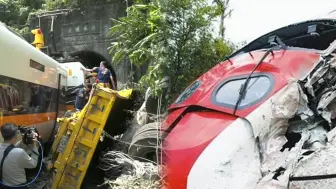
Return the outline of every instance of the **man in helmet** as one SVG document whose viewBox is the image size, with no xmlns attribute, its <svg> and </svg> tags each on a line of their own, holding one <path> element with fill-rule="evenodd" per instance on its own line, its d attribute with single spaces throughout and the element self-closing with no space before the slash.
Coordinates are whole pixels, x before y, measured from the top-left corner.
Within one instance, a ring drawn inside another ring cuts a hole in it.
<svg viewBox="0 0 336 189">
<path fill-rule="evenodd" d="M 31 169 L 36 167 L 37 165 L 39 155 L 37 142 L 34 140 L 34 144 L 27 146 L 23 144 L 21 140 L 17 142 L 18 127 L 12 123 L 7 123 L 1 126 L 1 134 L 4 140 L 4 143 L 0 144 L 0 161 L 1 159 L 0 168 L 0 182 L 1 180 L 0 188 L 17 188 L 26 189 L 28 186 L 24 186 L 27 181 L 26 176 L 25 169 Z M 17 147 L 19 146 L 26 147 L 30 150 L 25 151 L 24 149 Z"/>
</svg>

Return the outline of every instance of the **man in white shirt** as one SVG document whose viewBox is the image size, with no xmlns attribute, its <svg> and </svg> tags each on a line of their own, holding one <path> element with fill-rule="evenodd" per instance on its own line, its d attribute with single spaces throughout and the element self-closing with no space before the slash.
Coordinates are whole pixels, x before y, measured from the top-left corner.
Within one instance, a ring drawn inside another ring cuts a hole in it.
<svg viewBox="0 0 336 189">
<path fill-rule="evenodd" d="M 27 181 L 25 171 L 26 168 L 29 169 L 35 168 L 37 165 L 39 155 L 38 152 L 38 146 L 36 141 L 34 141 L 34 144 L 28 146 L 23 144 L 21 140 L 17 143 L 18 128 L 15 124 L 7 123 L 1 126 L 1 134 L 4 139 L 4 143 L 0 144 L 0 158 L 1 162 L 0 167 L 0 176 L 2 187 L 0 184 L 0 189 L 5 188 L 12 188 L 13 186 L 17 189 L 18 188 L 14 186 L 19 186 L 24 185 Z M 26 151 L 18 147 L 24 147 L 28 149 Z M 19 188 L 23 189 L 28 188 L 25 186 Z"/>
</svg>

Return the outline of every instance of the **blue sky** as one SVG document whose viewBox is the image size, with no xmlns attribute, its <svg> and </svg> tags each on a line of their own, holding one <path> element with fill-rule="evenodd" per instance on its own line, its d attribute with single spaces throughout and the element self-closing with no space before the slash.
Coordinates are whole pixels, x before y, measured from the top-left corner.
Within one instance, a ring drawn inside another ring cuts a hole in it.
<svg viewBox="0 0 336 189">
<path fill-rule="evenodd" d="M 248 42 L 260 36 L 273 30 L 289 24 L 302 21 L 327 14 L 329 12 L 336 9 L 336 0 L 277 0 L 279 1 L 271 0 L 230 0 L 230 6 L 233 10 L 232 17 L 225 20 L 226 32 L 226 38 L 236 43 L 244 40 Z"/>
</svg>

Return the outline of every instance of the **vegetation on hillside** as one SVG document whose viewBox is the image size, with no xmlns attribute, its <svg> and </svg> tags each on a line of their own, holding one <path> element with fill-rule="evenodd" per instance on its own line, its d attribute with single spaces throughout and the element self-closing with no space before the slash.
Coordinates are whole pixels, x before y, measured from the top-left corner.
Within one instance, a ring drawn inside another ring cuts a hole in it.
<svg viewBox="0 0 336 189">
<path fill-rule="evenodd" d="M 100 3 L 117 2 L 123 3 L 124 0 L 44 0 L 45 2 L 45 9 L 48 10 L 64 8 L 68 8 L 69 9 L 83 7 L 92 4 Z"/>
<path fill-rule="evenodd" d="M 222 60 L 236 48 L 235 45 L 225 40 L 225 31 L 224 19 L 230 15 L 232 11 L 228 6 L 229 0 L 213 0 L 212 4 L 207 0 L 133 0 L 133 4 L 127 10 L 127 16 L 117 20 L 113 19 L 113 25 L 108 35 L 115 39 L 110 48 L 113 63 L 117 63 L 129 60 L 133 65 L 138 66 L 146 64 L 150 64 L 147 75 L 143 76 L 140 82 L 141 86 L 146 87 L 150 86 L 155 92 L 155 94 L 160 94 L 160 89 L 155 88 L 157 82 L 165 76 L 170 77 L 171 87 L 170 100 L 165 103 L 170 103 L 185 88 L 194 80 L 209 69 Z M 40 12 L 62 8 L 73 9 L 86 6 L 90 4 L 115 1 L 125 4 L 125 0 L 0 0 L 0 20 L 8 25 L 15 31 L 21 34 L 25 34 L 29 33 L 28 24 L 29 16 Z M 212 31 L 214 21 L 219 21 L 219 26 L 216 26 L 219 31 Z"/>
<path fill-rule="evenodd" d="M 101 3 L 107 3 L 112 1 L 117 2 L 121 2 L 124 0 L 0 0 L 0 21 L 3 22 L 14 30 L 22 35 L 29 33 L 28 25 L 28 21 L 30 16 L 41 12 L 46 11 L 57 9 L 61 9 L 65 8 L 70 9 L 84 7 L 90 4 Z"/>
<path fill-rule="evenodd" d="M 194 80 L 209 69 L 222 60 L 235 49 L 235 46 L 229 42 L 224 40 L 221 35 L 217 37 L 211 29 L 212 24 L 218 17 L 222 17 L 223 11 L 223 5 L 216 2 L 209 4 L 207 0 L 153 0 L 148 3 L 141 0 L 137 0 L 136 3 L 127 9 L 127 16 L 117 20 L 113 20 L 114 25 L 110 30 L 109 35 L 115 39 L 110 48 L 110 52 L 113 56 L 111 61 L 115 63 L 123 62 L 126 58 L 134 65 L 140 66 L 146 63 L 150 63 L 148 74 L 143 76 L 140 82 L 143 86 L 150 87 L 155 90 L 158 83 L 165 76 L 169 76 L 171 84 L 170 102 L 185 88 Z M 160 89 L 156 89 L 156 94 L 160 94 Z"/>
<path fill-rule="evenodd" d="M 28 32 L 27 21 L 28 17 L 31 12 L 33 12 L 37 11 L 41 9 L 44 2 L 44 0 L 0 0 L 0 21 L 4 22 L 5 24 L 9 26 L 14 30 L 22 34 L 24 34 Z"/>
</svg>

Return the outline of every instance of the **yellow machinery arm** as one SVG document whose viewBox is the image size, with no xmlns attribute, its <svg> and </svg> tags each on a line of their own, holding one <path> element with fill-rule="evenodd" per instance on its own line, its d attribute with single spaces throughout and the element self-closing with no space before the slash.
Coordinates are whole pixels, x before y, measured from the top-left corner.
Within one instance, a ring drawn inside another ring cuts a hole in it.
<svg viewBox="0 0 336 189">
<path fill-rule="evenodd" d="M 35 29 L 31 31 L 34 36 L 34 42 L 31 44 L 35 45 L 36 49 L 40 50 L 44 45 L 44 36 L 40 28 L 36 28 L 38 29 Z"/>
<path fill-rule="evenodd" d="M 116 101 L 121 98 L 130 98 L 133 90 L 123 90 L 118 92 L 113 90 L 94 85 L 88 102 L 81 112 L 73 114 L 73 116 L 69 118 L 62 118 L 58 120 L 60 126 L 51 150 L 52 165 L 55 170 L 52 186 L 52 189 L 80 189 L 82 183 L 91 160 L 104 128 L 109 115 Z"/>
</svg>

